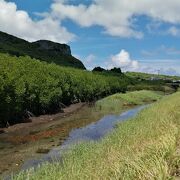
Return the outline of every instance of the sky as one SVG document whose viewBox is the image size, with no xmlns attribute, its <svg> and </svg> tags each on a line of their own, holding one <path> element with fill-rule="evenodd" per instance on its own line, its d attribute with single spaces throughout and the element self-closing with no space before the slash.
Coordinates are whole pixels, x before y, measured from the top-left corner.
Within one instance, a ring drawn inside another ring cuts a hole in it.
<svg viewBox="0 0 180 180">
<path fill-rule="evenodd" d="M 115 67 L 119 67 L 124 71 L 133 71 L 153 73 L 158 73 L 172 75 L 180 75 L 180 0 L 121 0 L 0 0 L 0 30 L 27 40 L 31 42 L 41 39 L 45 39 L 61 43 L 65 43 L 71 45 L 72 54 L 83 62 L 88 70 L 98 66 L 108 69 Z"/>
</svg>

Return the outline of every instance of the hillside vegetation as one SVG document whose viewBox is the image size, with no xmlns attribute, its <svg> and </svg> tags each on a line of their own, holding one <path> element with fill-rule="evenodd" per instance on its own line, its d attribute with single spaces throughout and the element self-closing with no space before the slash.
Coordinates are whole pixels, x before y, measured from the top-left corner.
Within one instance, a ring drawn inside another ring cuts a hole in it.
<svg viewBox="0 0 180 180">
<path fill-rule="evenodd" d="M 128 90 L 138 90 L 145 89 L 149 90 L 162 91 L 165 93 L 171 93 L 175 90 L 169 85 L 167 86 L 165 82 L 161 80 L 159 81 L 139 81 L 138 79 L 126 76 L 122 73 L 118 73 L 113 71 L 104 73 L 92 72 L 59 66 L 55 64 L 51 64 L 27 57 L 18 57 L 0 53 L 0 126 L 4 126 L 8 123 L 13 124 L 29 117 L 30 114 L 38 115 L 50 113 L 54 113 L 61 110 L 64 105 L 69 105 L 73 103 L 93 101 L 106 96 L 119 92 L 125 92 Z"/>
<path fill-rule="evenodd" d="M 81 61 L 71 55 L 71 50 L 69 46 L 65 44 L 61 44 L 45 40 L 41 40 L 36 42 L 31 43 L 22 39 L 16 37 L 0 31 L 0 52 L 3 53 L 9 53 L 7 54 L 18 56 L 16 57 L 23 56 L 31 56 L 29 57 L 34 58 L 51 63 L 51 62 L 64 66 L 68 66 L 76 68 L 85 69 L 85 67 Z"/>
<path fill-rule="evenodd" d="M 64 155 L 64 159 L 62 163 L 58 162 L 51 164 L 45 164 L 35 171 L 32 169 L 26 172 L 20 173 L 11 179 L 17 180 L 30 179 L 30 180 L 43 179 L 43 180 L 64 179 L 121 179 L 130 180 L 135 179 L 142 180 L 147 179 L 151 180 L 158 179 L 172 179 L 180 174 L 180 156 L 179 152 L 180 126 L 180 92 L 179 92 L 172 95 L 165 97 L 157 103 L 151 105 L 138 114 L 136 117 L 125 122 L 119 123 L 114 131 L 105 138 L 99 142 L 83 143 L 75 147 Z"/>
<path fill-rule="evenodd" d="M 93 73 L 108 76 L 112 75 L 115 76 L 120 76 L 123 74 L 129 79 L 131 83 L 128 84 L 127 90 L 129 91 L 144 90 L 157 91 L 161 91 L 165 93 L 165 94 L 169 94 L 174 92 L 177 91 L 178 88 L 180 84 L 180 82 L 178 82 L 179 79 L 180 81 L 180 77 L 176 76 L 171 76 L 159 75 L 143 73 L 135 72 L 130 72 L 122 73 L 120 68 L 115 68 L 107 70 L 100 67 L 95 67 L 92 71 Z M 174 83 L 174 81 L 177 81 L 177 82 Z"/>
<path fill-rule="evenodd" d="M 139 72 L 126 72 L 126 75 L 130 77 L 141 79 L 147 80 L 152 79 L 158 80 L 159 79 L 163 79 L 168 81 L 168 80 L 172 81 L 170 80 L 180 80 L 180 76 L 173 76 L 163 75 L 159 74 L 161 75 L 155 74 L 151 74 Z"/>
<path fill-rule="evenodd" d="M 28 111 L 36 115 L 48 113 L 52 113 L 60 110 L 63 104 L 68 105 L 72 103 L 83 101 L 92 101 L 111 94 L 118 92 L 125 92 L 128 84 L 130 80 L 124 76 L 106 76 L 76 69 L 70 68 L 61 67 L 54 64 L 49 64 L 33 59 L 29 57 L 14 57 L 4 54 L 0 54 L 0 122 L 1 126 L 5 125 L 7 121 L 12 124 L 18 122 L 22 117 L 26 118 Z"/>
</svg>

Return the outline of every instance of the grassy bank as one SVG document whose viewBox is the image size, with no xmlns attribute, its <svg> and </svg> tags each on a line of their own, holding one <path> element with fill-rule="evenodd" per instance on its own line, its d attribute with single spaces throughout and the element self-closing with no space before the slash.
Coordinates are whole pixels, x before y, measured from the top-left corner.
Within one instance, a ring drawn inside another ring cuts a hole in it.
<svg viewBox="0 0 180 180">
<path fill-rule="evenodd" d="M 133 72 L 126 72 L 125 74 L 127 77 L 135 79 L 136 81 L 137 82 L 132 85 L 129 85 L 128 88 L 129 91 L 140 90 L 147 89 L 145 90 L 161 91 L 165 93 L 163 94 L 169 94 L 174 93 L 177 89 L 177 88 L 173 82 L 175 80 L 180 80 L 180 77 L 178 76 L 170 76 L 162 75 L 152 74 Z"/>
<path fill-rule="evenodd" d="M 16 180 L 27 179 L 83 179 L 126 179 L 124 180 L 133 179 L 170 179 L 176 176 L 179 172 L 179 165 L 180 159 L 178 153 L 179 152 L 178 147 L 180 124 L 180 92 L 166 97 L 144 110 L 136 117 L 128 121 L 118 124 L 116 129 L 108 136 L 99 142 L 85 143 L 78 145 L 71 151 L 67 154 L 64 155 L 64 160 L 63 165 L 59 163 L 49 164 L 45 164 L 36 171 L 31 170 L 27 172 L 19 174 L 19 175 L 12 178 Z"/>
<path fill-rule="evenodd" d="M 174 80 L 180 80 L 180 76 L 172 76 L 157 74 L 151 74 L 139 72 L 126 72 L 126 75 L 130 77 L 141 79 L 147 79 L 145 80 L 153 78 L 156 79 L 160 79 L 171 80 L 169 81 Z"/>
<path fill-rule="evenodd" d="M 119 113 L 121 109 L 122 110 L 129 108 L 127 107 L 132 107 L 138 105 L 140 105 L 153 102 L 159 100 L 162 96 L 163 93 L 162 92 L 158 92 L 145 90 L 140 90 L 142 91 L 135 91 L 122 94 L 123 93 L 118 93 L 107 97 L 96 102 L 95 106 L 97 110 L 99 110 L 114 113 Z"/>
<path fill-rule="evenodd" d="M 120 112 L 128 110 L 129 108 L 133 108 L 132 100 L 136 99 L 136 104 L 140 104 L 148 101 L 152 102 L 156 96 L 156 92 L 142 91 L 130 92 L 126 94 L 116 94 L 116 96 L 129 97 L 124 102 L 122 98 L 118 98 L 118 103 L 115 101 L 111 101 L 111 105 L 108 101 L 109 108 L 102 108 L 100 109 L 98 105 L 94 106 L 90 106 L 86 105 L 71 115 L 69 114 L 64 118 L 60 114 L 60 118 L 58 115 L 58 120 L 48 122 L 44 119 L 42 124 L 37 124 L 39 120 L 44 117 L 35 118 L 37 119 L 32 121 L 34 122 L 29 124 L 24 123 L 20 125 L 22 129 L 16 130 L 19 125 L 10 127 L 6 130 L 11 131 L 11 133 L 6 133 L 0 137 L 0 177 L 1 175 L 9 174 L 18 170 L 26 159 L 34 159 L 38 156 L 37 152 L 48 151 L 53 147 L 60 146 L 68 136 L 72 129 L 81 128 L 96 122 L 100 119 L 106 115 L 117 113 L 120 114 Z M 97 104 L 101 103 L 107 104 L 106 101 L 114 97 L 113 95 L 97 102 Z M 48 119 L 52 119 L 54 117 L 49 115 Z M 116 106 L 116 109 L 112 108 Z M 149 94 L 154 94 L 150 96 Z M 7 144 L 6 142 L 10 142 Z M 76 107 L 76 105 L 73 106 Z M 15 165 L 18 164 L 18 166 Z"/>
</svg>

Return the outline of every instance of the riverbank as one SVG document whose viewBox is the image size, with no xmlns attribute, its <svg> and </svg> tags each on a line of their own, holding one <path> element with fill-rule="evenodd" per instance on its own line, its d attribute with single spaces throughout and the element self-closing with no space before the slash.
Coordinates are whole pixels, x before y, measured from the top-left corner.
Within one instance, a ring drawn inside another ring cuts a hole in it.
<svg viewBox="0 0 180 180">
<path fill-rule="evenodd" d="M 34 157 L 40 157 L 42 152 L 37 152 L 42 149 L 47 152 L 51 148 L 60 144 L 68 135 L 70 129 L 77 126 L 72 120 L 72 116 L 82 110 L 86 108 L 87 104 L 85 103 L 77 103 L 79 104 L 74 104 L 68 107 L 63 109 L 63 112 L 51 115 L 45 115 L 37 117 L 32 117 L 28 123 L 22 123 L 11 126 L 7 128 L 1 128 L 5 132 L 0 135 L 0 174 L 8 173 L 13 172 L 19 169 L 24 160 Z M 82 125 L 79 123 L 80 127 Z M 67 124 L 69 124 L 68 126 L 67 128 Z M 54 137 L 58 136 L 58 138 Z"/>
<path fill-rule="evenodd" d="M 12 179 L 19 179 L 17 180 L 26 179 L 86 179 L 132 179 L 171 179 L 177 177 L 180 173 L 179 165 L 180 159 L 179 151 L 180 127 L 180 93 L 179 92 L 166 97 L 139 113 L 138 116 L 128 121 L 118 124 L 114 132 L 99 142 L 97 143 L 82 143 L 81 145 L 77 145 L 73 150 L 64 155 L 63 165 L 60 163 L 46 164 L 39 168 L 35 171 L 31 170 L 27 172 L 19 174 Z"/>
<path fill-rule="evenodd" d="M 27 134 L 34 130 L 37 126 L 41 126 L 42 124 L 46 124 L 53 121 L 70 115 L 75 112 L 79 110 L 84 106 L 87 104 L 85 103 L 76 103 L 78 104 L 73 104 L 68 107 L 66 107 L 63 109 L 61 110 L 63 111 L 55 114 L 43 115 L 37 117 L 33 117 L 29 118 L 27 122 L 23 123 L 16 124 L 8 127 L 6 128 L 1 128 L 0 130 L 4 131 L 6 135 L 13 135 L 14 132 L 16 135 L 19 134 L 22 136 Z"/>
<path fill-rule="evenodd" d="M 160 93 L 149 91 L 137 91 L 133 92 L 130 92 L 126 94 L 118 94 L 108 97 L 107 99 L 112 99 L 112 101 L 108 103 L 108 108 L 106 107 L 107 105 L 106 98 L 105 99 L 100 100 L 95 103 L 94 106 L 89 106 L 86 104 L 77 104 L 70 107 L 64 110 L 66 114 L 61 113 L 56 115 L 42 116 L 35 118 L 32 123 L 18 124 L 7 129 L 8 132 L 4 134 L 0 134 L 0 172 L 3 174 L 14 172 L 20 169 L 25 160 L 33 158 L 39 158 L 43 153 L 47 153 L 52 148 L 60 146 L 68 136 L 70 131 L 73 129 L 84 127 L 92 122 L 96 122 L 101 119 L 104 115 L 120 113 L 136 106 L 145 104 L 150 103 L 161 98 L 163 96 L 158 94 Z M 116 96 L 116 98 L 113 97 Z"/>
</svg>

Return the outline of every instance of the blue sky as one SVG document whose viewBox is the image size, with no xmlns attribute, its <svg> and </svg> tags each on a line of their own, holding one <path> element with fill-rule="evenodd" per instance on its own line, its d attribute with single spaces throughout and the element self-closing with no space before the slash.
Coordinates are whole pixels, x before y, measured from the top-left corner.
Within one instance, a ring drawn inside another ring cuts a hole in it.
<svg viewBox="0 0 180 180">
<path fill-rule="evenodd" d="M 106 68 L 110 68 L 116 66 L 120 67 L 125 71 L 139 71 L 156 73 L 159 69 L 164 74 L 180 75 L 180 17 L 179 13 L 180 9 L 180 2 L 176 0 L 168 0 L 165 4 L 163 0 L 153 0 L 149 2 L 142 0 L 134 0 L 132 4 L 132 0 L 82 0 L 8 0 L 10 1 L 0 0 L 0 8 L 4 10 L 4 14 L 0 12 L 0 30 L 26 39 L 30 41 L 34 41 L 40 39 L 47 39 L 62 43 L 67 43 L 71 46 L 72 54 L 81 59 L 89 70 L 96 66 L 101 66 Z"/>
</svg>

